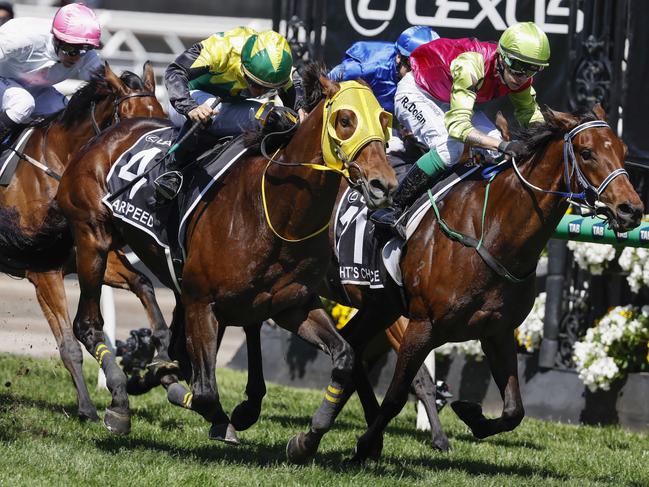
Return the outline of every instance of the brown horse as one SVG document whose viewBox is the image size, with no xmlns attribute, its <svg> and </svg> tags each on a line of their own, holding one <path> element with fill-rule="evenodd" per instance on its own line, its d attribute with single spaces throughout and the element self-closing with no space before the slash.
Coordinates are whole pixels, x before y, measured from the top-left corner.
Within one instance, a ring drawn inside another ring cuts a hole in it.
<svg viewBox="0 0 649 487">
<path fill-rule="evenodd" d="M 97 412 L 90 398 L 82 373 L 82 356 L 80 347 L 74 337 L 66 303 L 63 275 L 76 272 L 70 229 L 54 202 L 54 196 L 58 188 L 58 181 L 25 161 L 21 161 L 9 185 L 0 189 L 0 271 L 21 277 L 26 277 L 34 284 L 38 300 L 57 342 L 61 358 L 71 375 L 77 390 L 78 410 L 79 417 L 98 420 Z M 154 94 L 155 82 L 151 65 L 145 63 L 143 80 L 134 74 L 126 71 L 120 79 L 106 66 L 104 72 L 74 94 L 64 111 L 37 125 L 23 152 L 34 159 L 43 162 L 54 172 L 61 174 L 74 154 L 99 131 L 124 118 L 141 117 L 165 117 L 164 113 Z M 132 290 L 144 304 L 151 325 L 157 337 L 164 340 L 167 328 L 157 303 L 149 279 L 134 270 L 120 251 L 110 253 L 105 282 L 111 286 Z"/>
<path fill-rule="evenodd" d="M 439 217 L 431 210 L 425 215 L 404 247 L 400 263 L 407 305 L 404 311 L 395 288 L 373 289 L 347 286 L 348 294 L 359 311 L 344 329 L 344 335 L 358 355 L 370 336 L 386 328 L 403 313 L 411 318 L 399 346 L 397 364 L 391 384 L 379 408 L 363 369 L 355 365 L 354 378 L 370 427 L 357 441 L 355 461 L 380 457 L 384 429 L 405 404 L 409 386 L 427 354 L 443 343 L 479 339 L 504 402 L 501 417 L 486 419 L 479 404 L 462 401 L 453 402 L 453 409 L 479 439 L 515 428 L 523 420 L 524 412 L 519 388 L 514 330 L 530 311 L 535 296 L 534 277 L 538 258 L 568 206 L 567 197 L 581 198 L 585 204 L 607 217 L 612 228 L 623 232 L 638 225 L 643 212 L 643 205 L 623 170 L 626 146 L 603 121 L 605 112 L 598 105 L 593 113 L 581 118 L 568 114 L 546 110 L 546 124 L 516 133 L 516 137 L 527 142 L 531 154 L 520 166 L 516 164 L 490 181 L 467 181 L 454 188 L 438 205 Z M 502 118 L 499 123 L 506 139 L 510 137 L 506 124 Z M 464 234 L 453 239 L 448 236 L 452 231 Z M 483 241 L 479 253 L 473 247 L 479 240 Z"/>
<path fill-rule="evenodd" d="M 300 461 L 315 454 L 321 437 L 332 425 L 338 410 L 338 398 L 351 375 L 353 360 L 350 347 L 338 334 L 330 318 L 321 308 L 315 290 L 327 269 L 329 258 L 328 239 L 323 227 L 328 222 L 340 184 L 340 173 L 314 170 L 304 163 L 323 165 L 322 142 L 325 104 L 343 90 L 339 84 L 328 80 L 318 68 L 311 66 L 305 75 L 304 82 L 307 98 L 315 107 L 296 129 L 290 141 L 280 135 L 269 139 L 279 151 L 271 160 L 256 154 L 246 155 L 233 166 L 217 189 L 206 193 L 190 219 L 186 242 L 187 255 L 183 270 L 182 295 L 178 297 L 172 330 L 176 352 L 182 361 L 186 355 L 191 366 L 191 390 L 187 405 L 211 423 L 210 438 L 237 443 L 235 429 L 220 404 L 215 378 L 217 338 L 224 322 L 253 327 L 268 318 L 330 354 L 333 361 L 331 380 L 322 405 L 312 420 L 310 431 L 289 442 L 287 453 L 292 460 Z M 104 349 L 99 294 L 107 253 L 113 247 L 128 243 L 151 270 L 168 283 L 164 254 L 111 215 L 101 200 L 106 193 L 105 178 L 119 154 L 147 131 L 161 127 L 160 122 L 126 121 L 96 138 L 70 165 L 62 180 L 56 200 L 72 224 L 77 251 L 77 267 L 81 289 L 79 308 L 74 321 L 75 333 L 91 354 L 99 357 Z M 386 160 L 383 135 L 367 140 L 360 146 L 353 160 L 347 161 L 350 179 L 360 186 L 369 204 L 374 208 L 387 204 L 396 185 L 394 172 Z M 124 375 L 109 353 L 100 362 L 113 398 L 104 420 L 110 431 L 125 433 L 130 430 L 130 413 Z M 346 106 L 335 110 L 332 100 L 327 109 L 328 134 L 344 141 L 353 137 L 357 127 L 378 125 L 385 131 L 389 122 L 388 115 L 375 113 L 378 120 L 358 119 L 357 112 Z M 267 124 L 264 133 L 274 130 L 273 124 Z"/>
</svg>

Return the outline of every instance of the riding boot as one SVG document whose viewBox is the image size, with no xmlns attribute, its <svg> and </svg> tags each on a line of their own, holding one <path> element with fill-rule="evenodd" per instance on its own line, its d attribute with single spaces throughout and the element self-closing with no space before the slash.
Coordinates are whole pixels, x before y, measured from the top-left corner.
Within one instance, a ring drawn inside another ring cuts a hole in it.
<svg viewBox="0 0 649 487">
<path fill-rule="evenodd" d="M 370 218 L 379 228 L 388 229 L 405 239 L 405 227 L 398 223 L 406 208 L 415 201 L 428 187 L 431 179 L 429 175 L 419 168 L 418 164 L 414 164 L 408 171 L 406 175 L 399 185 L 393 197 L 393 202 L 391 207 L 380 209 L 372 213 Z"/>
<path fill-rule="evenodd" d="M 191 155 L 196 152 L 195 148 L 198 142 L 197 130 L 172 153 L 168 155 L 165 167 L 166 171 L 157 178 L 153 183 L 159 200 L 170 201 L 174 199 L 181 190 L 183 182 L 183 172 L 191 160 Z M 178 136 L 178 140 L 183 136 L 186 131 L 183 127 Z"/>
<path fill-rule="evenodd" d="M 18 124 L 12 120 L 7 116 L 6 112 L 0 112 L 0 143 L 4 143 L 8 136 L 10 136 L 14 130 L 19 124 Z"/>
</svg>

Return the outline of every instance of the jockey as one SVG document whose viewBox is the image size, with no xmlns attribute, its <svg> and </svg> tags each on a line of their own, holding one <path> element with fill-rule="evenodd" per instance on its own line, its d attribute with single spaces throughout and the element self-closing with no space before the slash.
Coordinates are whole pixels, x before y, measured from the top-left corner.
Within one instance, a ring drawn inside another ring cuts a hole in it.
<svg viewBox="0 0 649 487">
<path fill-rule="evenodd" d="M 239 27 L 228 31 L 215 34 L 186 50 L 165 71 L 165 84 L 168 90 L 170 103 L 169 112 L 171 121 L 177 126 L 187 128 L 193 121 L 208 124 L 207 133 L 216 137 L 235 135 L 258 126 L 259 109 L 262 105 L 260 101 L 252 101 L 246 99 L 267 96 L 272 90 L 276 90 L 284 105 L 292 107 L 296 104 L 297 93 L 292 78 L 293 61 L 290 47 L 285 38 L 272 30 L 261 32 L 245 27 Z M 175 159 L 167 166 L 170 170 L 159 177 L 155 183 L 159 195 L 167 199 L 173 199 L 178 192 L 182 183 L 180 171 L 187 163 L 175 153 Z M 210 107 L 217 95 L 222 101 L 214 109 Z"/>
<path fill-rule="evenodd" d="M 4 141 L 17 125 L 27 123 L 33 115 L 49 115 L 63 109 L 67 102 L 66 97 L 56 90 L 53 85 L 70 78 L 90 80 L 93 74 L 102 68 L 100 57 L 94 50 L 100 46 L 101 29 L 97 17 L 91 9 L 81 4 L 68 4 L 57 11 L 52 22 L 34 18 L 19 18 L 10 20 L 0 28 L 0 141 Z"/>
<path fill-rule="evenodd" d="M 412 26 L 402 32 L 395 43 L 389 42 L 363 41 L 354 43 L 346 52 L 342 62 L 331 70 L 328 76 L 331 80 L 340 81 L 362 79 L 369 84 L 383 109 L 394 114 L 394 98 L 398 81 L 410 70 L 409 57 L 414 49 L 426 43 L 439 38 L 438 34 L 428 26 Z"/>
<path fill-rule="evenodd" d="M 544 120 L 536 100 L 536 93 L 532 86 L 533 77 L 550 64 L 550 46 L 546 34 L 531 21 L 512 25 L 504 31 L 497 45 L 472 39 L 437 39 L 417 49 L 409 59 L 413 69 L 399 82 L 395 99 L 395 114 L 400 123 L 429 148 L 429 152 L 422 156 L 409 171 L 395 193 L 393 208 L 376 211 L 371 218 L 378 226 L 391 228 L 403 237 L 405 230 L 400 219 L 406 207 L 417 199 L 442 174 L 457 163 L 462 155 L 465 144 L 499 152 L 515 157 L 525 153 L 525 144 L 517 140 L 503 142 L 494 124 L 480 111 L 474 111 L 474 105 L 507 95 L 513 104 L 515 117 L 524 126 Z"/>
</svg>

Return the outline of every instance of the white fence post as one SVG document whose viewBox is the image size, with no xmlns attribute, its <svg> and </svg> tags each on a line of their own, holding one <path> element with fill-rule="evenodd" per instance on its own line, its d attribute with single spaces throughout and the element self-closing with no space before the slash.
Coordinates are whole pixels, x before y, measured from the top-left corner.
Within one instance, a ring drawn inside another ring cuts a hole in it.
<svg viewBox="0 0 649 487">
<path fill-rule="evenodd" d="M 106 344 L 113 354 L 115 353 L 116 327 L 116 317 L 114 299 L 114 292 L 112 288 L 106 285 L 102 286 L 100 304 L 101 311 L 104 321 L 104 334 Z M 100 369 L 98 374 L 97 389 L 107 389 L 105 375 L 102 369 Z"/>
<path fill-rule="evenodd" d="M 417 421 L 416 426 L 418 430 L 429 431 L 431 428 L 426 411 L 421 401 L 417 401 Z M 436 394 L 435 365 L 435 353 L 433 349 L 429 354 L 424 361 L 424 365 L 425 365 L 432 378 L 434 386 L 434 393 Z"/>
</svg>

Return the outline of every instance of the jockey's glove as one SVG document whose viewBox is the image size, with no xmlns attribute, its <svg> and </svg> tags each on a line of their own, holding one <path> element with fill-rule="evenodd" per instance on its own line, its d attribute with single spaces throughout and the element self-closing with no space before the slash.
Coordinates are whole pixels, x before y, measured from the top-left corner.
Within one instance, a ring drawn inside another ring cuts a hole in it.
<svg viewBox="0 0 649 487">
<path fill-rule="evenodd" d="M 523 155 L 528 151 L 526 145 L 523 141 L 517 140 L 512 140 L 508 141 L 503 141 L 498 145 L 498 149 L 500 152 L 511 156 L 517 158 Z"/>
</svg>

